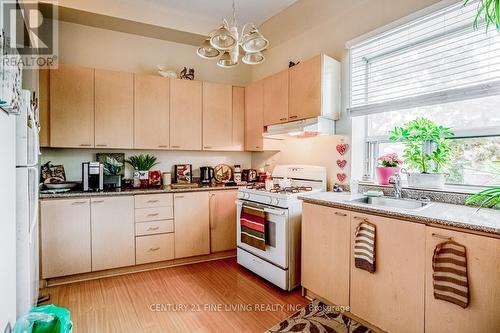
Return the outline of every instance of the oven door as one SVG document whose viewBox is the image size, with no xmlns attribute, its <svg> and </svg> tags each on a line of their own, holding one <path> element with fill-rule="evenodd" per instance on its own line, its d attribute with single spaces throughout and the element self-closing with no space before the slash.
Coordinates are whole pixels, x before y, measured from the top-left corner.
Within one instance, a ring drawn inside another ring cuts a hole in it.
<svg viewBox="0 0 500 333">
<path fill-rule="evenodd" d="M 242 249 L 255 255 L 267 261 L 284 269 L 288 269 L 288 210 L 259 204 L 252 202 L 239 200 L 236 202 L 237 208 L 237 246 Z M 256 248 L 241 242 L 241 232 L 240 217 L 243 204 L 254 208 L 263 210 L 266 214 L 266 246 L 265 251 Z"/>
</svg>

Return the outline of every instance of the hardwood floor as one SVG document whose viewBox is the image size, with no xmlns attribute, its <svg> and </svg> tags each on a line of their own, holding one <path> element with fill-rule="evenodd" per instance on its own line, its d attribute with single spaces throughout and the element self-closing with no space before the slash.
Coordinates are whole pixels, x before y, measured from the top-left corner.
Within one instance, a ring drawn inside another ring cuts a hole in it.
<svg viewBox="0 0 500 333">
<path fill-rule="evenodd" d="M 64 285 L 45 289 L 41 294 L 51 293 L 51 303 L 70 309 L 74 325 L 73 333 L 88 332 L 96 333 L 107 332 L 232 332 L 263 332 L 291 314 L 309 302 L 300 295 L 300 288 L 290 293 L 281 290 L 238 265 L 235 258 L 188 265 Z"/>
</svg>

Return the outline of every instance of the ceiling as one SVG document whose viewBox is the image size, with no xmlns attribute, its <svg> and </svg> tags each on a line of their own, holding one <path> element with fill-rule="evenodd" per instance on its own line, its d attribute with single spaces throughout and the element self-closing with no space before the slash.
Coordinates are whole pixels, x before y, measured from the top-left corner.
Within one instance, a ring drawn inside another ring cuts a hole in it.
<svg viewBox="0 0 500 333">
<path fill-rule="evenodd" d="M 194 33 L 205 34 L 219 25 L 223 17 L 232 17 L 232 0 L 133 0 L 119 0 L 119 1 L 141 6 L 167 13 L 191 22 L 194 29 L 189 29 Z M 238 23 L 240 26 L 248 22 L 252 22 L 258 26 L 268 19 L 277 14 L 297 1 L 298 0 L 236 0 L 236 10 Z"/>
</svg>

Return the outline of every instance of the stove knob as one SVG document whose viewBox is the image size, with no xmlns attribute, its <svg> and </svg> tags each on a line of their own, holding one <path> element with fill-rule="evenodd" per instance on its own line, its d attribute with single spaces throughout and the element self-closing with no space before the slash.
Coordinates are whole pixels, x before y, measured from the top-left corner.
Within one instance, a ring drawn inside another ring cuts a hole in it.
<svg viewBox="0 0 500 333">
<path fill-rule="evenodd" d="M 274 200 L 273 198 L 268 198 L 269 204 L 272 204 Z"/>
<path fill-rule="evenodd" d="M 244 195 L 246 196 L 243 198 L 248 199 L 250 198 L 250 194 L 246 193 Z"/>
<path fill-rule="evenodd" d="M 274 204 L 277 205 L 279 204 L 279 199 L 277 198 L 275 198 L 275 200 Z"/>
</svg>

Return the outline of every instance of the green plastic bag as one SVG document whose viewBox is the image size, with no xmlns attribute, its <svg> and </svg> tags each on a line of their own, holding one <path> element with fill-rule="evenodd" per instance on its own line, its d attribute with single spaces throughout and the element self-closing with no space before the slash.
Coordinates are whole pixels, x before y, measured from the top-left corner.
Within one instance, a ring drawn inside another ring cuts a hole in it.
<svg viewBox="0 0 500 333">
<path fill-rule="evenodd" d="M 47 305 L 45 306 L 35 307 L 27 314 L 19 318 L 14 326 L 13 333 L 67 333 L 71 332 L 72 324 L 69 310 L 51 305 Z"/>
</svg>

